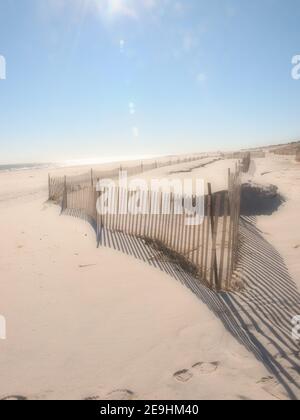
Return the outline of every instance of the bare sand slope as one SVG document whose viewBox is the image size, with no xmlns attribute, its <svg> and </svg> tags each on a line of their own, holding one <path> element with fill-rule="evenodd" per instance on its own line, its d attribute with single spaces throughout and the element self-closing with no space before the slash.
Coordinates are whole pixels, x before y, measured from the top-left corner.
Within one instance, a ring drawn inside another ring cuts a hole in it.
<svg viewBox="0 0 300 420">
<path fill-rule="evenodd" d="M 0 262 L 1 276 L 0 311 L 7 319 L 7 341 L 0 341 L 0 396 L 17 395 L 33 398 L 97 398 L 244 399 L 268 399 L 274 397 L 265 389 L 262 378 L 268 376 L 266 369 L 226 329 L 218 317 L 193 293 L 173 278 L 132 258 L 109 249 L 96 249 L 95 236 L 91 227 L 82 220 L 61 216 L 57 207 L 45 203 L 46 191 L 42 181 L 46 181 L 46 173 L 36 173 L 32 179 L 30 174 L 10 174 L 8 187 L 7 176 L 0 175 L 0 191 L 15 197 L 0 203 Z M 34 193 L 35 184 L 39 195 L 27 194 L 27 188 Z"/>
<path fill-rule="evenodd" d="M 300 265 L 299 250 L 300 235 L 299 222 L 300 200 L 300 165 L 295 162 L 293 157 L 288 157 L 269 155 L 264 159 L 256 159 L 252 165 L 249 174 L 245 174 L 245 181 L 265 188 L 270 184 L 278 186 L 278 192 L 287 200 L 278 208 L 278 200 L 269 194 L 261 194 L 259 199 L 267 203 L 268 211 L 264 212 L 261 208 L 255 214 L 241 218 L 241 230 L 239 275 L 245 288 L 240 293 L 228 295 L 225 303 L 235 314 L 235 318 L 246 335 L 243 339 L 245 345 L 253 351 L 271 372 L 271 376 L 265 380 L 265 385 L 269 391 L 278 398 L 300 399 L 300 341 L 295 340 L 292 335 L 293 323 L 293 318 L 300 315 Z"/>
<path fill-rule="evenodd" d="M 270 216 L 266 215 L 260 215 L 257 219 L 257 227 L 262 230 L 265 237 L 278 251 L 284 259 L 290 274 L 300 290 L 300 187 L 300 164 L 296 162 L 294 156 L 278 156 L 270 154 L 266 159 L 255 159 L 253 168 L 254 172 L 253 176 L 246 176 L 245 181 L 249 178 L 252 182 L 264 185 L 272 184 L 277 186 L 279 193 L 283 196 L 286 201 L 281 207 Z"/>
</svg>

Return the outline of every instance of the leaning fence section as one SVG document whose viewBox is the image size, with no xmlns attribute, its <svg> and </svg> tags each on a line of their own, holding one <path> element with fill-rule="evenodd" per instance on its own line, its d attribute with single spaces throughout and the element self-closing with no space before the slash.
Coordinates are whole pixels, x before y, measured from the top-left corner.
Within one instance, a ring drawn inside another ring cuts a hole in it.
<svg viewBox="0 0 300 420">
<path fill-rule="evenodd" d="M 194 216 L 185 206 L 186 198 L 193 203 L 202 198 L 196 196 L 188 197 L 179 196 L 172 192 L 166 194 L 161 191 L 130 191 L 115 187 L 108 196 L 112 201 L 109 212 L 105 213 L 97 211 L 97 204 L 98 200 L 104 192 L 98 191 L 93 177 L 69 180 L 65 177 L 61 181 L 64 186 L 55 183 L 51 185 L 56 197 L 62 194 L 62 209 L 70 214 L 87 218 L 94 224 L 97 234 L 98 244 L 107 232 L 119 232 L 139 238 L 157 249 L 169 253 L 172 259 L 190 270 L 206 285 L 217 290 L 230 290 L 234 288 L 234 275 L 238 261 L 240 204 L 241 190 L 241 174 L 243 170 L 243 164 L 239 164 L 234 172 L 228 171 L 228 191 L 213 193 L 211 185 L 208 183 L 208 193 L 202 197 L 204 209 L 202 223 L 190 223 L 190 219 Z M 136 206 L 138 202 L 138 211 Z"/>
</svg>

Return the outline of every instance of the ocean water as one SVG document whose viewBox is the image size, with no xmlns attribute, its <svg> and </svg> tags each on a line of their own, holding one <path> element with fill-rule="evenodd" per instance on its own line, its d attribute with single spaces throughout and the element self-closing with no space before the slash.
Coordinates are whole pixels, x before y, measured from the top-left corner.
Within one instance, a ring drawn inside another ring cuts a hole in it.
<svg viewBox="0 0 300 420">
<path fill-rule="evenodd" d="M 93 158 L 77 159 L 64 161 L 61 165 L 62 166 L 82 166 L 95 165 L 111 163 L 131 161 L 138 161 L 158 158 L 164 156 L 162 155 L 151 155 L 147 154 L 149 155 L 124 155 L 112 156 L 97 158 Z"/>
<path fill-rule="evenodd" d="M 52 169 L 61 167 L 82 166 L 86 166 L 90 165 L 92 166 L 102 164 L 126 161 L 135 161 L 151 159 L 162 157 L 157 155 L 138 155 L 134 156 L 116 156 L 97 158 L 77 159 L 71 160 L 67 160 L 62 162 L 50 163 L 32 163 L 10 164 L 0 164 L 0 172 L 7 172 L 28 170 L 37 169 Z"/>
<path fill-rule="evenodd" d="M 0 165 L 0 172 L 7 172 L 18 171 L 34 169 L 45 169 L 50 168 L 55 166 L 54 164 L 46 163 L 32 163 L 26 164 L 28 163 L 23 163 L 21 164 L 8 164 Z"/>
</svg>

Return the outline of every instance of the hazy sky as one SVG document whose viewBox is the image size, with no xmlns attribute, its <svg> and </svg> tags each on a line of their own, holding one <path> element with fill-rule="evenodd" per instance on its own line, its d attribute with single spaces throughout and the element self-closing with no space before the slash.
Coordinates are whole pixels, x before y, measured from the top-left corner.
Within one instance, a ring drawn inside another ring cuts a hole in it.
<svg viewBox="0 0 300 420">
<path fill-rule="evenodd" d="M 0 0 L 0 54 L 6 59 L 6 80 L 0 80 L 0 163 L 26 161 L 44 161 L 111 156 L 173 153 L 253 146 L 292 140 L 300 137 L 300 81 L 292 78 L 292 57 L 300 54 L 300 0 L 58 0 Z"/>
</svg>

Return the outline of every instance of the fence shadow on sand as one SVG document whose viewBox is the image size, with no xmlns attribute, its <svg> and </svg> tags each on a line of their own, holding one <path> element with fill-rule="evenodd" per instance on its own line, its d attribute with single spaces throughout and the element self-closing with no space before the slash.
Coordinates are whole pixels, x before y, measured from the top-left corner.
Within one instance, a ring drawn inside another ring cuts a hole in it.
<svg viewBox="0 0 300 420">
<path fill-rule="evenodd" d="M 100 245 L 112 248 L 141 260 L 167 273 L 190 289 L 222 322 L 225 328 L 265 366 L 272 376 L 265 379 L 270 382 L 272 394 L 280 398 L 298 399 L 300 395 L 300 347 L 292 338 L 292 319 L 295 315 L 300 314 L 300 295 L 295 284 L 291 278 L 281 256 L 264 238 L 262 234 L 255 225 L 255 218 L 242 217 L 240 224 L 240 234 L 238 274 L 244 284 L 243 290 L 235 293 L 216 292 L 206 287 L 196 278 L 182 269 L 177 263 L 171 260 L 164 254 L 150 247 L 142 239 L 119 232 L 114 232 L 104 229 L 99 240 Z"/>
</svg>

